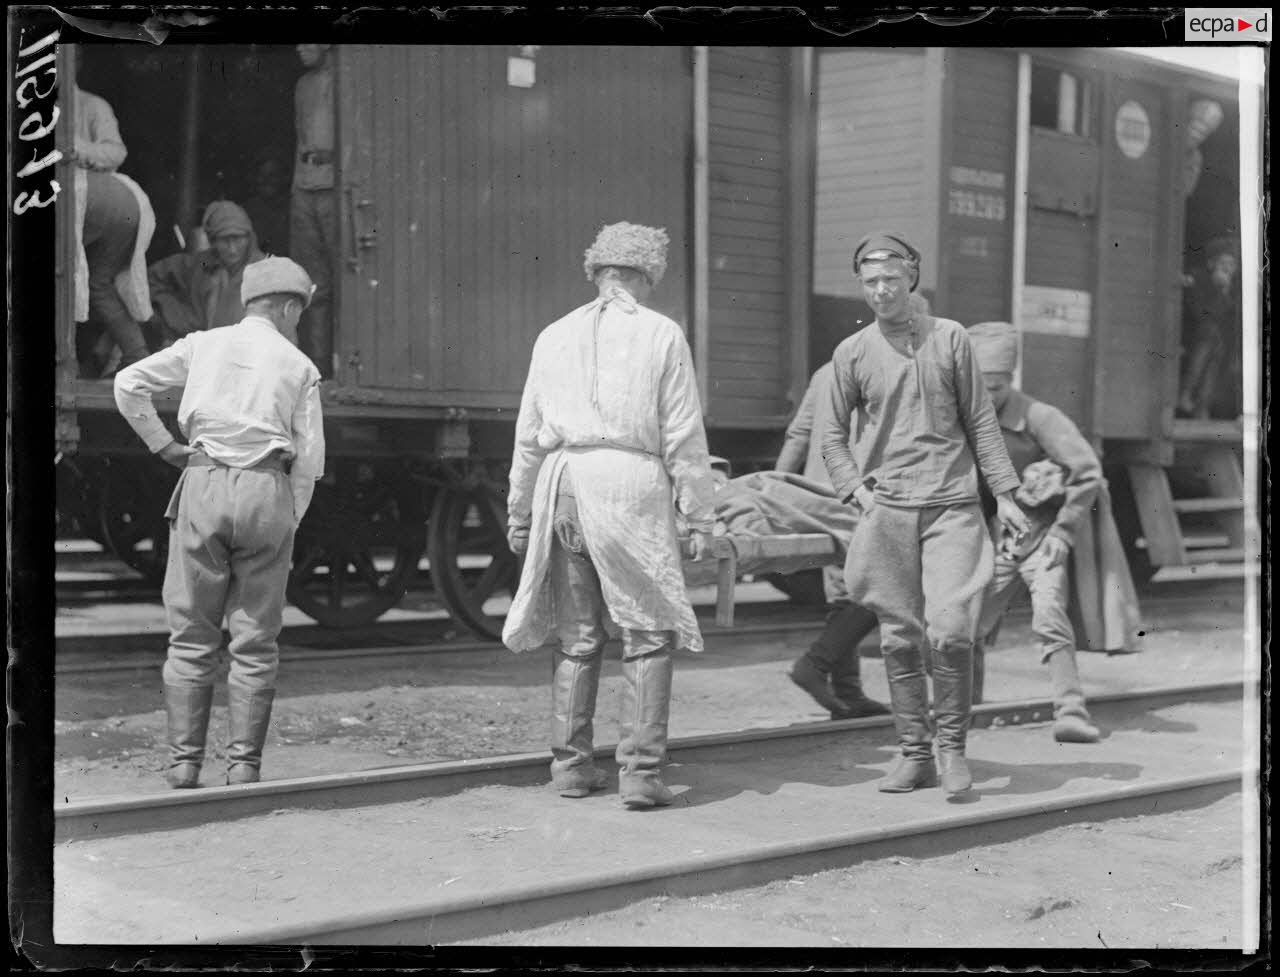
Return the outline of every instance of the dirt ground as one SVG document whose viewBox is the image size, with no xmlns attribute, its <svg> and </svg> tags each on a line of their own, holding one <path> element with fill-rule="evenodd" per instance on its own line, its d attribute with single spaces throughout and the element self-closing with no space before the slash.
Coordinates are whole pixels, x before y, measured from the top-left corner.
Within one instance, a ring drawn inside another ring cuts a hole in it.
<svg viewBox="0 0 1280 977">
<path fill-rule="evenodd" d="M 1242 891 L 1251 871 L 1240 851 L 1241 798 L 1237 794 L 1202 805 L 1099 823 L 1075 823 L 995 844 L 876 859 L 845 868 L 712 895 L 652 898 L 622 910 L 474 942 L 497 946 L 1114 947 L 1239 947 Z M 450 759 L 544 751 L 549 720 L 548 657 L 493 650 L 289 666 L 286 658 L 263 769 L 273 779 Z M 118 677 L 66 675 L 58 683 L 55 780 L 59 801 L 163 791 L 163 729 L 158 668 Z M 710 637 L 707 652 L 678 661 L 672 708 L 673 737 L 820 720 L 826 714 L 786 679 L 786 668 L 813 635 L 794 634 L 784 638 Z M 1239 678 L 1246 669 L 1243 610 L 1238 600 L 1193 602 L 1146 618 L 1146 648 L 1133 655 L 1081 654 L 1085 693 Z M 1011 618 L 988 662 L 988 700 L 1044 697 L 1047 678 L 1033 653 L 1028 620 Z M 597 744 L 616 743 L 621 679 L 617 647 L 609 647 L 597 710 Z M 225 717 L 224 691 L 218 691 L 204 783 L 220 783 Z M 869 695 L 887 698 L 882 662 L 864 645 L 863 676 Z M 495 807 L 487 824 L 510 824 L 511 788 L 491 788 Z"/>
<path fill-rule="evenodd" d="M 692 897 L 654 897 L 623 909 L 461 944 L 500 946 L 648 946 L 988 948 L 1203 949 L 1240 947 L 1243 869 L 1238 830 L 1242 812 L 1239 794 L 1200 807 L 1108 821 L 1075 823 L 999 844 L 929 854 L 913 844 L 913 855 L 882 858 L 831 871 L 777 880 L 760 886 Z"/>
<path fill-rule="evenodd" d="M 544 652 L 518 656 L 500 649 L 338 662 L 290 663 L 286 648 L 264 761 L 263 779 L 280 779 L 408 764 L 545 750 L 549 724 L 549 656 Z M 74 674 L 58 677 L 55 719 L 55 796 L 61 801 L 163 791 L 164 725 L 158 667 L 118 675 Z M 677 660 L 671 715 L 672 737 L 822 720 L 827 714 L 786 678 L 787 668 L 813 638 L 813 632 L 776 637 L 717 635 L 708 630 L 707 651 Z M 1241 601 L 1233 596 L 1147 615 L 1144 651 L 1133 655 L 1080 654 L 1080 666 L 1086 694 L 1239 677 L 1244 667 L 1244 623 Z M 992 701 L 1046 696 L 1048 678 L 1033 650 L 1028 618 L 1011 616 L 988 660 L 987 699 Z M 621 685 L 619 647 L 608 645 L 597 709 L 596 744 L 616 743 Z M 216 692 L 203 784 L 219 784 L 225 755 L 225 685 Z M 863 645 L 862 674 L 868 695 L 885 702 L 888 688 L 873 637 Z"/>
</svg>

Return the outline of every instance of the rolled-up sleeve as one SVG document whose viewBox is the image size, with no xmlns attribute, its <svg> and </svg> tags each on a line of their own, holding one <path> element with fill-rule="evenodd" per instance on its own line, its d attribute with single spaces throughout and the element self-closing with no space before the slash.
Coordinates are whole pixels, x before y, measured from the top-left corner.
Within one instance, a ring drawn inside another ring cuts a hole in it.
<svg viewBox="0 0 1280 977">
<path fill-rule="evenodd" d="M 290 471 L 290 484 L 295 506 L 295 520 L 300 523 L 310 504 L 314 491 L 316 481 L 323 476 L 325 463 L 325 446 L 320 389 L 320 378 L 318 374 L 308 377 L 305 388 L 295 408 L 292 420 L 292 432 L 294 456 Z"/>
<path fill-rule="evenodd" d="M 661 382 L 659 402 L 663 460 L 674 486 L 678 508 L 693 531 L 710 532 L 714 522 L 715 489 L 711 477 L 708 447 L 690 350 L 682 335 L 673 339 Z"/>
<path fill-rule="evenodd" d="M 153 454 L 175 440 L 159 417 L 152 400 L 154 394 L 185 385 L 189 373 L 192 349 L 189 340 L 183 339 L 166 349 L 151 355 L 119 371 L 114 380 L 114 397 L 119 411 Z"/>
<path fill-rule="evenodd" d="M 1011 462 L 992 402 L 987 392 L 980 368 L 967 335 L 960 329 L 956 334 L 954 351 L 957 398 L 962 424 L 988 487 L 995 497 L 1019 488 L 1020 480 Z"/>
<path fill-rule="evenodd" d="M 1049 532 L 1070 544 L 1074 542 L 1076 530 L 1088 517 L 1102 482 L 1101 464 L 1096 453 L 1073 422 L 1058 408 L 1036 401 L 1027 412 L 1027 430 L 1047 456 L 1067 471 L 1064 501 Z"/>
<path fill-rule="evenodd" d="M 822 456 L 838 498 L 847 502 L 862 479 L 850 448 L 850 436 L 853 410 L 861 403 L 861 394 L 854 367 L 853 351 L 847 346 L 843 345 L 837 348 L 832 360 L 834 374 L 830 389 L 830 410 L 821 430 L 814 433 L 821 439 Z"/>
</svg>

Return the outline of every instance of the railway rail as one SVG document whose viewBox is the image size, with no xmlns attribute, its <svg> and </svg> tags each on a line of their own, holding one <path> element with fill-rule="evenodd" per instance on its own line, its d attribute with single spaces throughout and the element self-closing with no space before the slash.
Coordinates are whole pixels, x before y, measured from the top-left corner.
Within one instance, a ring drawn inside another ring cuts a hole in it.
<svg viewBox="0 0 1280 977">
<path fill-rule="evenodd" d="M 873 782 L 892 757 L 890 723 L 879 717 L 673 740 L 667 780 L 679 791 L 675 807 L 649 815 L 620 813 L 609 792 L 571 803 L 538 786 L 546 781 L 546 756 L 527 754 L 60 806 L 56 811 L 55 929 L 60 942 L 187 944 L 435 944 L 484 936 L 622 906 L 659 893 L 717 891 L 910 849 L 920 835 L 962 846 L 1081 818 L 1100 819 L 1200 803 L 1246 788 L 1257 773 L 1238 749 L 1242 711 L 1253 686 L 1224 682 L 1148 689 L 1094 697 L 1090 705 L 1109 735 L 1102 745 L 1062 749 L 1048 738 L 1049 702 L 1034 700 L 977 706 L 970 750 L 976 789 L 967 798 L 945 801 L 938 790 L 893 797 L 876 793 Z M 227 872 L 229 865 L 250 873 L 225 905 L 203 875 Z M 266 918 L 243 901 L 245 880 L 271 912 Z M 617 844 L 618 818 L 627 817 L 628 845 Z M 563 821 L 564 806 L 573 803 L 574 823 Z M 574 852 L 575 858 L 556 861 L 555 851 Z"/>
<path fill-rule="evenodd" d="M 475 651 L 491 651 L 501 646 L 496 642 L 473 638 L 460 639 L 448 637 L 458 629 L 453 620 L 425 619 L 407 622 L 390 622 L 345 632 L 311 626 L 287 630 L 281 635 L 282 659 L 290 663 L 314 663 L 426 656 Z M 164 655 L 164 635 L 151 631 L 134 634 L 61 637 L 57 642 L 56 675 L 92 674 L 97 675 L 121 674 L 161 666 Z M 816 608 L 798 608 L 783 601 L 739 606 L 740 622 L 731 630 L 718 630 L 708 619 L 703 621 L 706 638 L 713 641 L 740 636 L 762 637 L 816 633 L 822 628 L 822 613 Z M 1183 610 L 1189 596 L 1223 606 L 1245 607 L 1239 581 L 1227 580 L 1201 585 L 1171 584 L 1167 592 L 1146 596 L 1142 602 L 1144 614 L 1151 620 Z M 1011 609 L 1009 619 L 1016 622 L 1029 616 L 1029 605 L 1022 603 Z"/>
</svg>

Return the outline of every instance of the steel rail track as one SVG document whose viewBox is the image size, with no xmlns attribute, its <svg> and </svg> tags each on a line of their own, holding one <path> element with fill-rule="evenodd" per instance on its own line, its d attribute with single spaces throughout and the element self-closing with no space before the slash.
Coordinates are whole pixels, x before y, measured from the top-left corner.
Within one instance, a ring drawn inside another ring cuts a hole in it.
<svg viewBox="0 0 1280 977">
<path fill-rule="evenodd" d="M 453 793 L 480 786 L 532 786 L 547 780 L 547 754 L 541 752 L 379 768 L 355 772 L 122 798 L 79 801 L 55 806 L 55 836 L 59 842 L 152 832 L 259 815 L 282 809 L 327 809 L 387 804 Z M 669 753 L 684 760 L 697 751 L 769 741 L 802 738 L 825 739 L 847 732 L 892 726 L 891 716 L 809 723 L 671 739 Z M 1091 696 L 1090 706 L 1237 697 L 1244 694 L 1245 681 L 1150 687 Z M 1044 722 L 1052 718 L 1052 702 L 1039 698 L 974 706 L 972 724 L 976 728 Z M 597 758 L 612 758 L 613 745 L 597 747 Z"/>
<path fill-rule="evenodd" d="M 355 912 L 254 930 L 239 928 L 220 939 L 216 932 L 203 934 L 202 942 L 254 945 L 437 945 L 537 927 L 562 920 L 618 909 L 656 895 L 707 893 L 755 885 L 784 877 L 821 872 L 901 852 L 901 840 L 927 836 L 934 846 L 972 847 L 975 829 L 982 831 L 983 843 L 994 844 L 1030 830 L 1041 831 L 1085 818 L 1097 820 L 1148 814 L 1156 797 L 1162 809 L 1211 801 L 1240 790 L 1251 771 L 1241 768 L 1111 787 L 1073 796 L 1029 800 L 994 811 L 955 812 L 954 808 L 936 816 L 792 841 L 763 844 L 715 855 L 686 856 L 640 867 L 586 873 L 553 882 L 511 886 L 495 892 L 461 897 L 440 896 L 389 909 Z"/>
<path fill-rule="evenodd" d="M 290 664 L 430 656 L 457 653 L 496 651 L 503 647 L 501 643 L 474 638 L 463 640 L 442 640 L 438 642 L 407 641 L 401 644 L 322 648 L 283 642 L 282 660 Z M 95 639 L 77 636 L 60 639 L 55 662 L 55 675 L 122 673 L 162 667 L 165 651 L 159 646 L 154 653 L 139 653 L 103 658 L 100 639 L 93 650 L 82 650 L 78 647 Z M 716 640 L 738 636 L 759 638 L 774 635 L 814 635 L 823 628 L 822 612 L 816 608 L 791 613 L 778 610 L 786 604 L 755 604 L 773 618 L 752 623 L 741 623 L 731 629 L 718 629 L 708 618 L 702 621 L 705 639 Z M 1187 597 L 1178 595 L 1163 595 L 1145 599 L 1141 605 L 1147 614 L 1163 614 L 1185 609 Z M 1024 603 L 1013 607 L 1006 616 L 1011 622 L 1029 619 L 1030 606 Z M 1203 596 L 1229 601 L 1237 596 L 1233 589 L 1221 593 L 1212 591 Z M 108 641 L 125 643 L 130 635 L 111 635 Z M 155 633 L 142 636 L 155 642 Z"/>
</svg>

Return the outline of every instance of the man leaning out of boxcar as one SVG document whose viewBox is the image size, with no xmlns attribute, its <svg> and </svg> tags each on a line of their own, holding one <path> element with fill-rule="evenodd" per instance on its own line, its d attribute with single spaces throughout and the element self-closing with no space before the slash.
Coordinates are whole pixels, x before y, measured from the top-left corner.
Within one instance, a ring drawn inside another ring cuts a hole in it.
<svg viewBox="0 0 1280 977">
<path fill-rule="evenodd" d="M 673 795 L 658 775 L 666 753 L 673 650 L 701 651 L 702 637 L 685 589 L 675 523 L 677 506 L 690 525 L 695 560 L 708 554 L 713 523 L 714 490 L 691 353 L 678 324 L 641 304 L 665 272 L 668 237 L 663 230 L 623 222 L 604 227 L 586 255 L 585 274 L 598 288 L 597 298 L 544 329 L 536 340 L 517 423 L 508 502 L 508 532 L 512 551 L 527 554 L 519 587 L 504 626 L 503 643 L 516 652 L 554 644 L 551 780 L 562 796 L 581 797 L 606 786 L 606 775 L 593 764 L 593 719 L 607 626 L 622 629 L 624 687 L 618 751 L 620 798 L 630 808 L 670 805 Z"/>
<path fill-rule="evenodd" d="M 230 635 L 228 784 L 257 782 L 274 696 L 279 654 L 278 643 L 294 536 L 325 464 L 318 369 L 296 346 L 297 323 L 314 287 L 305 271 L 288 258 L 271 257 L 247 266 L 240 291 L 247 315 L 235 325 L 190 333 L 175 344 L 121 371 L 114 382 L 118 409 L 152 451 L 183 471 L 166 513 L 171 529 L 163 594 L 171 637 L 163 675 L 171 760 L 165 777 L 174 788 L 198 787 L 225 619 Z M 175 441 L 157 415 L 151 396 L 164 389 L 184 388 L 177 419 L 187 445 Z"/>
</svg>

